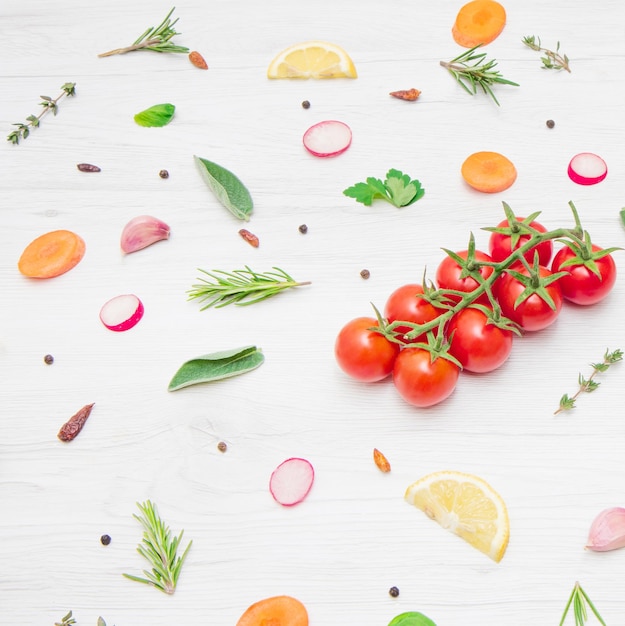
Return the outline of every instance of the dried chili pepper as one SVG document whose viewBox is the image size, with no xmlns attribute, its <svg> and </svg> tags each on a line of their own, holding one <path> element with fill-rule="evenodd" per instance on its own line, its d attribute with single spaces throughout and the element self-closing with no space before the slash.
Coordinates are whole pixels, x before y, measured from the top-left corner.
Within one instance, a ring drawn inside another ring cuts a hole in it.
<svg viewBox="0 0 625 626">
<path fill-rule="evenodd" d="M 95 165 L 87 163 L 81 163 L 77 164 L 77 169 L 82 172 L 100 172 L 101 168 Z"/>
<path fill-rule="evenodd" d="M 385 473 L 390 472 L 391 468 L 390 464 L 382 452 L 381 452 L 376 448 L 374 448 L 373 453 L 373 458 L 376 465 L 380 470 Z"/>
<path fill-rule="evenodd" d="M 246 229 L 240 229 L 238 232 L 242 238 L 255 248 L 259 248 L 259 238 L 255 235 Z"/>
<path fill-rule="evenodd" d="M 92 403 L 83 407 L 62 426 L 57 436 L 62 441 L 67 442 L 71 441 L 80 433 L 92 410 L 94 403 Z"/>
<path fill-rule="evenodd" d="M 208 66 L 204 58 L 198 51 L 193 51 L 189 53 L 188 57 L 191 63 L 196 67 L 200 69 L 207 70 Z"/>
<path fill-rule="evenodd" d="M 390 95 L 396 98 L 409 101 L 415 101 L 420 95 L 422 92 L 414 88 L 406 90 L 401 90 L 390 92 Z"/>
</svg>

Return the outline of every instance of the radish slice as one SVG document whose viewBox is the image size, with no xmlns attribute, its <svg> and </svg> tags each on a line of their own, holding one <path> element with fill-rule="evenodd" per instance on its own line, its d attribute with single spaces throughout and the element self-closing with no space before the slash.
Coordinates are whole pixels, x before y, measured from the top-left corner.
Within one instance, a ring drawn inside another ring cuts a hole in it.
<svg viewBox="0 0 625 626">
<path fill-rule="evenodd" d="M 574 182 L 581 185 L 594 185 L 604 180 L 607 175 L 607 166 L 604 160 L 596 154 L 586 152 L 578 154 L 571 159 L 568 168 L 568 176 Z"/>
<path fill-rule="evenodd" d="M 133 294 L 124 294 L 113 298 L 104 304 L 100 311 L 100 319 L 104 325 L 110 330 L 118 332 L 126 331 L 134 327 L 141 319 L 144 313 L 144 306 L 138 297 Z"/>
<path fill-rule="evenodd" d="M 279 465 L 274 471 L 271 476 L 269 485 L 270 491 L 274 499 L 280 504 L 284 506 L 292 506 L 297 504 L 305 498 L 311 489 L 314 479 L 314 469 L 310 462 L 302 458 L 289 458 Z"/>
<path fill-rule="evenodd" d="M 344 123 L 336 120 L 329 120 L 320 122 L 310 127 L 305 133 L 303 137 L 303 142 L 306 149 L 315 156 L 320 157 L 331 157 L 336 156 L 344 152 L 350 146 L 352 139 L 352 133 L 350 127 Z"/>
</svg>

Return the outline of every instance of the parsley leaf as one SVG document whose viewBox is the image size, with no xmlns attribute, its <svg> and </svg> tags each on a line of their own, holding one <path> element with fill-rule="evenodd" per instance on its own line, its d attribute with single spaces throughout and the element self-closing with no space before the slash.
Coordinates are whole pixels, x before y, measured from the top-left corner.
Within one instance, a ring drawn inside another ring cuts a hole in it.
<svg viewBox="0 0 625 626">
<path fill-rule="evenodd" d="M 342 194 L 355 199 L 366 206 L 370 206 L 375 199 L 382 199 L 399 208 L 412 204 L 423 197 L 425 191 L 418 180 L 411 180 L 410 176 L 395 169 L 390 169 L 387 173 L 384 181 L 371 177 L 367 178 L 365 183 L 360 182 L 344 190 Z"/>
</svg>

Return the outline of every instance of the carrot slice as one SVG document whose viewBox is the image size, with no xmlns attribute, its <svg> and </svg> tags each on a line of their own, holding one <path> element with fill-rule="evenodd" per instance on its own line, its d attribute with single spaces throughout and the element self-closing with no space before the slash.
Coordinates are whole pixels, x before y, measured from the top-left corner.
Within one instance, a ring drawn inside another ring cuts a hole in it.
<svg viewBox="0 0 625 626">
<path fill-rule="evenodd" d="M 283 595 L 266 598 L 255 603 L 250 606 L 239 619 L 236 626 L 308 626 L 309 623 L 307 611 L 303 604 L 298 600 L 290 596 Z"/>
<path fill-rule="evenodd" d="M 504 7 L 494 0 L 473 0 L 460 8 L 452 29 L 452 35 L 457 44 L 469 48 L 490 43 L 502 32 L 506 22 L 506 13 Z"/>
<path fill-rule="evenodd" d="M 462 165 L 461 170 L 462 177 L 470 186 L 479 191 L 486 193 L 494 193 L 503 191 L 509 188 L 515 182 L 517 175 L 517 171 L 513 163 L 503 155 L 496 152 L 483 151 L 474 153 L 467 157 Z"/>
<path fill-rule="evenodd" d="M 86 247 L 83 239 L 71 231 L 65 230 L 56 230 L 43 234 L 31 242 L 24 250 L 18 262 L 18 269 L 23 275 L 33 278 L 51 278 L 67 272 L 77 265 L 84 256 Z"/>
</svg>

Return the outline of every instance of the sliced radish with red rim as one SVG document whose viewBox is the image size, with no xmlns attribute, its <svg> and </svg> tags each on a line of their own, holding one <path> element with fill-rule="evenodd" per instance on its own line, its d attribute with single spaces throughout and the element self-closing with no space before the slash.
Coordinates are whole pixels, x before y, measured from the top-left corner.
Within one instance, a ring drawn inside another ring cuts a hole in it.
<svg viewBox="0 0 625 626">
<path fill-rule="evenodd" d="M 100 319 L 106 328 L 113 331 L 120 332 L 128 330 L 134 327 L 141 319 L 144 313 L 144 307 L 140 299 L 135 294 L 125 294 L 114 297 L 104 304 L 100 311 Z"/>
<path fill-rule="evenodd" d="M 581 185 L 594 185 L 604 180 L 607 175 L 607 166 L 604 160 L 596 154 L 587 152 L 578 154 L 571 159 L 568 168 L 568 176 L 574 182 Z"/>
<path fill-rule="evenodd" d="M 306 149 L 315 156 L 320 157 L 331 157 L 339 155 L 350 147 L 352 139 L 352 133 L 350 127 L 346 124 L 342 122 L 334 120 L 326 120 L 318 123 L 310 127 L 305 133 L 303 137 L 303 142 Z"/>
<path fill-rule="evenodd" d="M 279 465 L 274 471 L 271 476 L 269 485 L 270 491 L 274 499 L 280 504 L 284 506 L 292 506 L 301 502 L 308 494 L 312 486 L 314 479 L 314 469 L 310 462 L 305 459 L 294 457 L 286 460 Z"/>
</svg>

